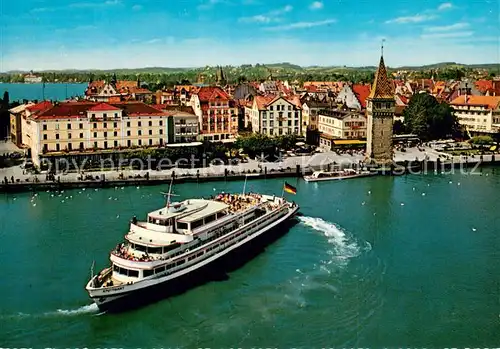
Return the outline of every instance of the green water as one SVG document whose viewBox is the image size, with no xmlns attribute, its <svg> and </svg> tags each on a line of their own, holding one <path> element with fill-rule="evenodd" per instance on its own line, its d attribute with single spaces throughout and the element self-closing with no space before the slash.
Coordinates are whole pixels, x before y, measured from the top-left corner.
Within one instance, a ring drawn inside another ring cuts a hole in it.
<svg viewBox="0 0 500 349">
<path fill-rule="evenodd" d="M 92 261 L 100 268 L 106 265 L 109 252 L 123 236 L 133 215 L 140 217 L 164 203 L 160 193 L 165 187 L 135 187 L 100 190 L 74 190 L 59 194 L 47 193 L 0 196 L 1 224 L 0 347 L 120 347 L 124 348 L 177 347 L 189 348 L 202 347 L 371 347 L 490 347 L 500 344 L 499 264 L 500 222 L 497 203 L 500 190 L 500 169 L 485 169 L 482 175 L 418 175 L 394 178 L 383 177 L 324 183 L 291 182 L 299 191 L 293 199 L 301 205 L 302 221 L 257 257 L 230 275 L 228 280 L 208 283 L 179 296 L 133 311 L 117 315 L 101 314 L 91 305 L 84 288 Z M 242 182 L 176 185 L 175 190 L 183 198 L 213 194 L 215 190 L 242 191 Z M 281 193 L 282 182 L 278 180 L 248 181 L 248 190 Z"/>
</svg>

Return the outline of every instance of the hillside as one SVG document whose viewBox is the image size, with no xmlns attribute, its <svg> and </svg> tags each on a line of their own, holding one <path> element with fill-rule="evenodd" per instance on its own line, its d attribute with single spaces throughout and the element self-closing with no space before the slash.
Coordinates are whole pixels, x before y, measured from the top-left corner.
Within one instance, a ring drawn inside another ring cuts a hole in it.
<svg viewBox="0 0 500 349">
<path fill-rule="evenodd" d="M 282 71 L 307 72 L 323 73 L 349 71 L 372 71 L 376 69 L 376 66 L 362 66 L 358 67 L 344 66 L 306 66 L 304 67 L 287 62 L 282 63 L 258 64 L 252 65 L 248 64 L 239 66 L 223 66 L 224 69 L 241 69 L 246 70 L 254 68 L 259 68 L 263 70 L 270 69 L 277 72 Z M 189 71 L 200 71 L 210 70 L 211 67 L 152 67 L 132 68 L 110 69 L 105 70 L 93 69 L 76 69 L 56 70 L 38 71 L 38 73 L 68 73 L 73 74 L 78 73 L 87 74 L 91 73 L 98 74 L 107 74 L 111 73 L 122 74 L 164 74 L 181 73 Z M 475 64 L 464 64 L 453 62 L 443 62 L 429 65 L 415 66 L 387 67 L 393 70 L 412 70 L 419 71 L 423 70 L 450 69 L 464 68 L 477 69 L 496 70 L 500 68 L 500 64 L 491 63 Z M 8 71 L 7 74 L 18 74 L 27 73 L 27 71 Z"/>
</svg>

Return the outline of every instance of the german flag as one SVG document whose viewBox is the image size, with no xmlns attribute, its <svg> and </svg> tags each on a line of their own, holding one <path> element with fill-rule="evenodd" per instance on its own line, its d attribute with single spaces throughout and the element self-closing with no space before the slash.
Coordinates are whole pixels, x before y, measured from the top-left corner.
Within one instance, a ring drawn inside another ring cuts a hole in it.
<svg viewBox="0 0 500 349">
<path fill-rule="evenodd" d="M 296 188 L 286 182 L 284 184 L 284 191 L 289 192 L 287 193 L 293 194 L 295 195 L 297 191 Z"/>
</svg>

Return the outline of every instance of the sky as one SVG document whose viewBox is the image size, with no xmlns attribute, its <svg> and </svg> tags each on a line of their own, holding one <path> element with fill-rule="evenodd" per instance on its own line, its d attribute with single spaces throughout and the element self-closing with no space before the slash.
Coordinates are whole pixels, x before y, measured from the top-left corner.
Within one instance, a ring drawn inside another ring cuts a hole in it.
<svg viewBox="0 0 500 349">
<path fill-rule="evenodd" d="M 500 24 L 498 0 L 455 0 L 451 2 L 426 0 L 318 0 L 41 0 L 0 0 L 0 71 L 25 70 L 136 68 L 147 67 L 200 67 L 208 65 L 231 65 L 288 62 L 304 66 L 358 66 L 377 65 L 383 41 L 385 63 L 391 67 L 451 62 L 471 64 L 500 62 Z"/>
</svg>

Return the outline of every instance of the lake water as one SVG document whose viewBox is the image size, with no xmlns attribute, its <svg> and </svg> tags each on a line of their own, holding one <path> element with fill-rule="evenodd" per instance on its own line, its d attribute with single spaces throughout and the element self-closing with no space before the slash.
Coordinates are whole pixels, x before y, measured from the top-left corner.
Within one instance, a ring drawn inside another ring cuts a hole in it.
<svg viewBox="0 0 500 349">
<path fill-rule="evenodd" d="M 79 83 L 75 84 L 66 84 L 62 83 L 58 84 L 45 84 L 45 90 L 42 83 L 38 84 L 0 83 L 0 98 L 2 98 L 5 91 L 9 92 L 10 101 L 22 101 L 23 99 L 32 100 L 43 100 L 45 96 L 45 100 L 57 100 L 61 101 L 72 97 L 83 96 L 85 90 L 88 85 Z"/>
<path fill-rule="evenodd" d="M 162 205 L 164 187 L 134 187 L 99 190 L 73 190 L 59 194 L 47 193 L 0 196 L 1 237 L 0 340 L 1 347 L 114 348 L 278 347 L 282 348 L 361 347 L 379 348 L 388 347 L 491 347 L 500 344 L 499 292 L 500 256 L 500 216 L 497 205 L 500 188 L 500 169 L 488 168 L 479 175 L 419 175 L 396 177 L 381 177 L 322 183 L 291 182 L 298 190 L 297 195 L 289 197 L 299 204 L 304 215 L 290 231 L 224 281 L 215 281 L 191 290 L 184 294 L 123 314 L 99 314 L 84 290 L 93 259 L 99 269 L 107 265 L 109 252 L 122 238 L 133 215 L 140 217 Z M 217 191 L 242 191 L 243 182 L 214 183 L 177 185 L 174 189 L 181 199 L 210 195 Z M 280 194 L 283 182 L 279 180 L 248 181 L 247 190 Z"/>
</svg>

